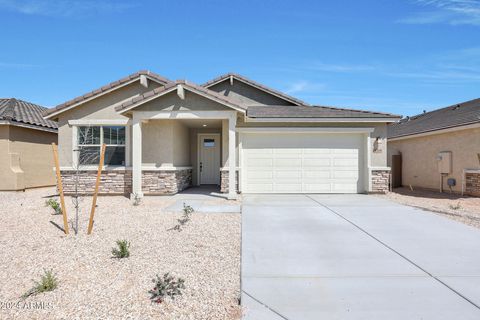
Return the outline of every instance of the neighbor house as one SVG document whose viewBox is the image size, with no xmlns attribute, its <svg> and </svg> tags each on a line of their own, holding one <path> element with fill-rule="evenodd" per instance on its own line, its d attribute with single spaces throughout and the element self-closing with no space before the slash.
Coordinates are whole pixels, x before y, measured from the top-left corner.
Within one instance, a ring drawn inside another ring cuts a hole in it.
<svg viewBox="0 0 480 320">
<path fill-rule="evenodd" d="M 408 186 L 450 191 L 472 195 L 480 195 L 480 98 L 429 112 L 424 113 L 411 117 L 407 117 L 398 122 L 388 126 L 388 145 L 389 161 L 392 165 L 396 186 Z"/>
<path fill-rule="evenodd" d="M 47 109 L 38 105 L 17 99 L 12 98 L 10 99 L 0 99 L 0 190 L 23 190 L 29 188 L 55 185 L 55 175 L 52 169 L 54 163 L 51 143 L 57 142 L 57 124 L 53 121 L 43 119 L 42 113 Z"/>
<path fill-rule="evenodd" d="M 77 168 L 80 192 L 90 193 L 93 189 L 101 145 L 106 143 L 106 154 L 100 192 L 106 194 L 129 194 L 139 196 L 146 194 L 169 194 L 178 192 L 190 186 L 209 185 L 217 186 L 231 198 L 235 198 L 238 191 L 246 193 L 345 193 L 384 192 L 388 187 L 389 168 L 387 167 L 386 124 L 400 119 L 392 114 L 316 106 L 311 106 L 300 100 L 236 74 L 226 74 L 201 85 L 186 81 L 171 81 L 150 71 L 141 71 L 48 110 L 44 118 L 58 121 L 61 170 L 66 192 L 72 192 Z"/>
</svg>

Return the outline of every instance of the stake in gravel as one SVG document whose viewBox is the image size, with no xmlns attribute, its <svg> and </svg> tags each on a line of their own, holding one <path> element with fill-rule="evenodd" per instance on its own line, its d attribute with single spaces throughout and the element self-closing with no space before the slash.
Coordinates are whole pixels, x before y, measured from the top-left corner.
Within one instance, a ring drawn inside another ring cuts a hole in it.
<svg viewBox="0 0 480 320">
<path fill-rule="evenodd" d="M 96 181 L 95 189 L 93 198 L 91 211 L 87 234 L 91 234 L 93 227 L 93 225 L 95 210 L 99 187 L 103 165 L 104 159 L 105 154 L 106 144 L 103 144 L 101 149 L 101 153 L 98 170 Z"/>
<path fill-rule="evenodd" d="M 52 143 L 53 152 L 55 165 L 56 169 L 56 173 L 58 190 L 60 194 L 61 205 L 61 209 L 63 216 L 64 230 L 65 234 L 69 234 L 68 222 L 66 208 L 64 198 L 63 186 L 61 177 L 60 170 L 58 155 L 58 151 L 57 147 L 55 143 Z"/>
</svg>

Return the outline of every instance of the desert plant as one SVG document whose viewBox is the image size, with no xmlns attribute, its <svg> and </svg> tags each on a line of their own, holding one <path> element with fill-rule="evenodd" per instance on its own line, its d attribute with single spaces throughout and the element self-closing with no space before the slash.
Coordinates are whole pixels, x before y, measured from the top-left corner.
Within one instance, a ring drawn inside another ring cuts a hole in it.
<svg viewBox="0 0 480 320">
<path fill-rule="evenodd" d="M 129 242 L 126 240 L 117 240 L 116 243 L 118 247 L 119 248 L 112 248 L 112 255 L 116 258 L 120 258 L 118 259 L 125 258 L 126 258 L 130 256 L 130 252 L 129 250 L 130 246 L 130 242 Z"/>
<path fill-rule="evenodd" d="M 449 205 L 450 209 L 455 210 L 459 210 L 461 207 L 460 202 L 456 203 L 458 204 L 453 205 Z"/>
<path fill-rule="evenodd" d="M 183 214 L 181 218 L 179 219 L 177 219 L 178 223 L 178 224 L 173 227 L 172 229 L 174 230 L 181 231 L 183 226 L 191 219 L 190 215 L 194 212 L 194 209 L 190 206 L 183 203 Z"/>
<path fill-rule="evenodd" d="M 170 297 L 173 301 L 177 295 L 182 295 L 182 290 L 185 289 L 184 280 L 180 278 L 176 279 L 168 273 L 165 273 L 162 278 L 157 274 L 155 279 L 152 279 L 152 282 L 155 283 L 155 287 L 151 290 L 149 290 L 150 298 L 151 301 L 157 303 L 162 303 L 166 297 Z"/>
<path fill-rule="evenodd" d="M 139 206 L 141 202 L 141 199 L 139 195 L 135 193 L 134 195 L 133 193 L 133 197 L 132 202 L 133 206 Z"/>
<path fill-rule="evenodd" d="M 41 278 L 40 281 L 34 281 L 34 286 L 22 296 L 23 299 L 27 298 L 30 296 L 38 294 L 43 292 L 52 291 L 57 288 L 58 282 L 56 277 L 52 270 L 44 270 L 44 273 Z"/>
<path fill-rule="evenodd" d="M 61 207 L 59 203 L 56 199 L 52 198 L 51 198 L 45 202 L 45 205 L 51 207 L 55 212 L 55 214 L 61 214 L 62 212 L 62 211 Z"/>
</svg>

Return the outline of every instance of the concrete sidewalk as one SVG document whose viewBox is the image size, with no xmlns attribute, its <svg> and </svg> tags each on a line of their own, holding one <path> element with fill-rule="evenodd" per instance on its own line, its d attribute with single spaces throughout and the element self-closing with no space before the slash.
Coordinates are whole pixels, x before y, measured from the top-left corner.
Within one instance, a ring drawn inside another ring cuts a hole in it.
<svg viewBox="0 0 480 320">
<path fill-rule="evenodd" d="M 480 255 L 478 247 L 480 243 L 480 230 L 452 221 L 440 216 L 366 195 L 244 195 L 242 215 L 242 303 L 245 308 L 245 319 L 468 319 L 480 319 Z"/>
</svg>

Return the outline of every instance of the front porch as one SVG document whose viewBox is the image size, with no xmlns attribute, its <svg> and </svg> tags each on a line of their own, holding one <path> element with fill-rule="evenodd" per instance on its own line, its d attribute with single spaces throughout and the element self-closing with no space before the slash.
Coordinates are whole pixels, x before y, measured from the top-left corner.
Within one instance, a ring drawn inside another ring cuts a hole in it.
<svg viewBox="0 0 480 320">
<path fill-rule="evenodd" d="M 236 119 L 236 111 L 133 111 L 132 116 L 132 189 L 131 193 L 132 197 L 141 197 L 146 194 L 171 194 L 179 192 L 191 186 L 210 185 L 218 185 L 223 192 L 228 192 L 228 199 L 236 199 L 237 187 L 229 188 L 230 185 L 236 186 L 236 135 L 235 131 Z"/>
</svg>

